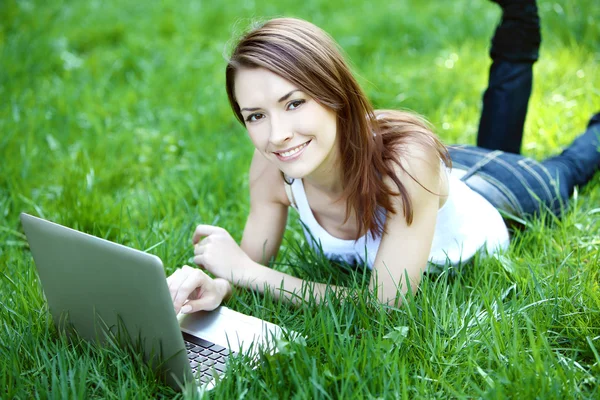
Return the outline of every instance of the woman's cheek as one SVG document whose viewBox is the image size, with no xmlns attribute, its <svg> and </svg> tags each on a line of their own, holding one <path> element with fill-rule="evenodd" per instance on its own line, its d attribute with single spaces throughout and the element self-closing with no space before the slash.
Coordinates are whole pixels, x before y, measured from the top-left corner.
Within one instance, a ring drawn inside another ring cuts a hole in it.
<svg viewBox="0 0 600 400">
<path fill-rule="evenodd" d="M 261 130 L 256 127 L 250 127 L 248 130 L 248 134 L 254 146 L 259 150 L 264 151 L 266 148 L 266 144 L 267 140 L 261 132 Z"/>
<path fill-rule="evenodd" d="M 299 112 L 294 115 L 293 125 L 295 133 L 299 133 L 303 135 L 309 135 L 314 129 L 314 127 L 319 125 L 319 121 L 314 113 L 306 112 Z"/>
</svg>

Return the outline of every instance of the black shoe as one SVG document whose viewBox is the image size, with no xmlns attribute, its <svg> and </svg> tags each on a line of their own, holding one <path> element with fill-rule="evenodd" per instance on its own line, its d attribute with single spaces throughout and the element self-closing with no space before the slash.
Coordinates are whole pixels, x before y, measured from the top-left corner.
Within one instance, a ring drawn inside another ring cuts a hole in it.
<svg viewBox="0 0 600 400">
<path fill-rule="evenodd" d="M 492 0 L 501 6 L 503 10 L 502 20 L 498 26 L 492 40 L 492 46 L 490 52 L 491 56 L 494 60 L 498 58 L 518 62 L 535 62 L 539 57 L 539 49 L 541 42 L 540 21 L 537 6 L 535 0 Z"/>
<path fill-rule="evenodd" d="M 503 9 L 507 6 L 515 4 L 532 5 L 530 4 L 536 5 L 536 0 L 491 0 L 491 1 L 500 5 Z"/>
<path fill-rule="evenodd" d="M 594 115 L 593 115 L 588 123 L 587 128 L 589 128 L 593 125 L 600 124 L 600 112 L 599 112 Z"/>
</svg>

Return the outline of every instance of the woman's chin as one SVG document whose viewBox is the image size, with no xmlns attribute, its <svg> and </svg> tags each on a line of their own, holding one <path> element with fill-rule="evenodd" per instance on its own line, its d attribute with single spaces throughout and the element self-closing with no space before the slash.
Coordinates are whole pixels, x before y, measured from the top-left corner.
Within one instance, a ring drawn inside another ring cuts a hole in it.
<svg viewBox="0 0 600 400">
<path fill-rule="evenodd" d="M 287 167 L 289 168 L 280 168 L 281 172 L 287 177 L 291 179 L 302 179 L 309 175 L 311 171 L 306 170 L 308 169 L 302 168 L 293 168 Z"/>
<path fill-rule="evenodd" d="M 291 173 L 287 171 L 281 170 L 284 175 L 288 178 L 293 180 L 298 179 L 303 179 L 305 175 L 304 174 L 292 173 Z"/>
<path fill-rule="evenodd" d="M 332 172 L 336 172 L 328 169 L 324 170 L 322 162 L 308 162 L 308 160 L 303 160 L 292 165 L 290 164 L 286 165 L 278 164 L 278 167 L 282 173 L 286 176 L 291 179 L 319 179 L 319 177 L 330 176 Z"/>
</svg>

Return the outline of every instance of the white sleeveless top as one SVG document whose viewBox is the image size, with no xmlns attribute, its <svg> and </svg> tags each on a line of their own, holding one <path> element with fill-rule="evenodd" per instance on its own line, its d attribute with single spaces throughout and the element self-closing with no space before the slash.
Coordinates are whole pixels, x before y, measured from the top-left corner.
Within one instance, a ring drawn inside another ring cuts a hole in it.
<svg viewBox="0 0 600 400">
<path fill-rule="evenodd" d="M 449 195 L 444 205 L 438 212 L 436 226 L 429 258 L 430 263 L 440 266 L 448 264 L 457 265 L 468 261 L 481 249 L 489 254 L 508 247 L 509 237 L 507 228 L 499 212 L 482 196 L 468 187 L 459 177 L 465 173 L 460 170 L 452 170 L 448 173 Z M 370 234 L 365 235 L 356 240 L 343 240 L 329 234 L 316 220 L 309 205 L 301 179 L 295 179 L 290 187 L 293 197 L 290 201 L 299 214 L 307 240 L 315 250 L 322 251 L 327 258 L 352 264 L 366 262 L 369 268 L 373 267 L 381 239 Z"/>
</svg>

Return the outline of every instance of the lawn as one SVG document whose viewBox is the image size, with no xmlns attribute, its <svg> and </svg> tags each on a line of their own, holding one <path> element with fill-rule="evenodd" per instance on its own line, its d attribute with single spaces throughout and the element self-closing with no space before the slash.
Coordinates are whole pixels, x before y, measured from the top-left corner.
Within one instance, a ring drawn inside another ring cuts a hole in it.
<svg viewBox="0 0 600 400">
<path fill-rule="evenodd" d="M 327 30 L 345 50 L 361 83 L 377 108 L 408 108 L 428 117 L 445 143 L 474 143 L 489 64 L 488 45 L 501 12 L 498 6 L 487 0 L 440 2 L 405 0 L 389 2 L 307 0 L 251 1 L 27 1 L 0 1 L 0 398 L 115 398 L 194 397 L 192 390 L 179 395 L 163 384 L 135 356 L 116 348 L 99 349 L 84 342 L 69 343 L 56 334 L 17 215 L 23 211 L 160 256 L 169 274 L 192 255 L 191 236 L 196 223 L 212 223 L 227 228 L 239 241 L 248 209 L 247 169 L 254 148 L 229 108 L 224 87 L 225 57 L 233 39 L 254 20 L 283 15 L 305 18 Z M 509 251 L 500 257 L 477 260 L 463 269 L 426 277 L 417 295 L 398 308 L 379 306 L 365 288 L 363 274 L 334 266 L 309 250 L 293 214 L 275 268 L 320 281 L 343 282 L 357 292 L 347 300 L 331 298 L 327 307 L 310 304 L 295 307 L 275 302 L 272 296 L 237 290 L 227 306 L 295 330 L 306 337 L 305 343 L 290 343 L 274 356 L 265 355 L 255 370 L 241 360 L 232 364 L 231 373 L 208 397 L 216 398 L 600 398 L 600 173 L 576 195 L 564 220 L 546 224 L 534 219 L 525 231 L 515 233 Z M 523 153 L 538 159 L 557 152 L 585 128 L 588 118 L 600 109 L 600 3 L 596 0 L 565 0 L 561 2 L 540 1 L 543 40 L 526 126 Z"/>
</svg>

